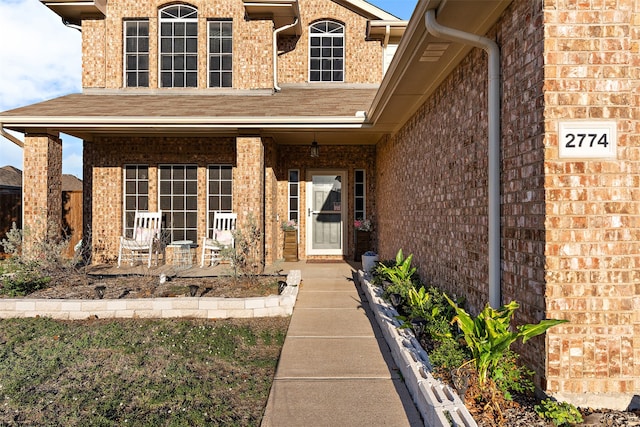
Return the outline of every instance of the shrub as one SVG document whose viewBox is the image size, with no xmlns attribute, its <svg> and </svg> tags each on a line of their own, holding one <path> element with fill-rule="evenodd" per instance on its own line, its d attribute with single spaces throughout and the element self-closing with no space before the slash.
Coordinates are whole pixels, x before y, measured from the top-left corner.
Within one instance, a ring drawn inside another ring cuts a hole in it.
<svg viewBox="0 0 640 427">
<path fill-rule="evenodd" d="M 513 351 L 509 350 L 491 372 L 491 377 L 494 381 L 498 389 L 502 392 L 505 399 L 512 400 L 512 392 L 524 394 L 533 392 L 535 388 L 532 379 L 534 373 L 526 367 L 518 364 L 519 355 Z"/>
<path fill-rule="evenodd" d="M 262 233 L 252 215 L 250 214 L 245 228 L 238 228 L 233 231 L 234 241 L 234 246 L 223 249 L 221 254 L 225 258 L 229 259 L 233 267 L 235 277 L 243 275 L 250 279 L 255 279 L 257 275 L 262 273 L 264 266 L 260 250 L 263 246 L 262 241 Z"/>
<path fill-rule="evenodd" d="M 581 414 L 575 406 L 567 402 L 560 402 L 550 399 L 544 399 L 539 405 L 535 405 L 534 408 L 535 412 L 543 419 L 552 421 L 557 426 L 569 426 L 569 425 L 583 422 L 583 418 Z"/>
<path fill-rule="evenodd" d="M 531 338 L 541 334 L 551 327 L 567 321 L 553 319 L 543 320 L 536 324 L 527 324 L 517 327 L 517 332 L 511 332 L 510 325 L 513 315 L 519 304 L 514 301 L 496 310 L 487 305 L 477 317 L 473 317 L 445 295 L 447 300 L 455 310 L 457 314 L 454 319 L 462 331 L 466 342 L 472 355 L 478 374 L 478 381 L 480 386 L 484 386 L 489 375 L 503 359 L 509 350 L 512 343 L 521 337 L 523 344 Z"/>
</svg>

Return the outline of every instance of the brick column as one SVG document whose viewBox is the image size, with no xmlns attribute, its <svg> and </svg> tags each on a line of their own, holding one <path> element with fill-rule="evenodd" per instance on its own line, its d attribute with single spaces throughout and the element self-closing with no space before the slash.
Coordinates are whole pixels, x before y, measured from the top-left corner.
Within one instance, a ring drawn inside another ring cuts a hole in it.
<svg viewBox="0 0 640 427">
<path fill-rule="evenodd" d="M 277 154 L 276 145 L 272 138 L 265 138 L 264 142 L 265 152 L 265 226 L 265 262 L 269 264 L 273 263 L 277 260 L 278 246 L 279 227 L 278 220 L 278 183 L 276 174 Z"/>
<path fill-rule="evenodd" d="M 34 243 L 48 236 L 56 236 L 60 234 L 62 215 L 62 190 L 61 186 L 62 166 L 62 143 L 57 133 L 53 134 L 28 134 L 25 139 L 24 149 L 23 194 L 23 228 L 27 231 L 24 238 L 25 250 L 28 252 Z"/>
<path fill-rule="evenodd" d="M 237 165 L 234 174 L 233 195 L 234 193 L 234 208 L 238 215 L 238 228 L 246 227 L 251 215 L 261 231 L 263 236 L 263 245 L 259 250 L 261 258 L 264 260 L 264 201 L 265 195 L 264 148 L 260 137 L 242 137 L 236 138 Z"/>
</svg>

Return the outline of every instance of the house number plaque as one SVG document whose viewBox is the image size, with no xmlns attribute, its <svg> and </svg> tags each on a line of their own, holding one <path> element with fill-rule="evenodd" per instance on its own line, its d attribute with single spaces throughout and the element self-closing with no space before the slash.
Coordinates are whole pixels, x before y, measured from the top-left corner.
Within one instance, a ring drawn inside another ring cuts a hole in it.
<svg viewBox="0 0 640 427">
<path fill-rule="evenodd" d="M 616 121 L 559 121 L 559 158 L 594 159 L 600 158 L 607 159 L 615 159 L 617 142 L 616 125 Z"/>
</svg>

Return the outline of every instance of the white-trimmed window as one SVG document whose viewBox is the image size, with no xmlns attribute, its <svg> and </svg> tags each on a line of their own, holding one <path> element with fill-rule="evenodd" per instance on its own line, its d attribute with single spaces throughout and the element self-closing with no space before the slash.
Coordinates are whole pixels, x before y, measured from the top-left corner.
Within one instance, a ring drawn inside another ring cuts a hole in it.
<svg viewBox="0 0 640 427">
<path fill-rule="evenodd" d="M 288 220 L 295 220 L 299 225 L 300 193 L 300 186 L 299 181 L 300 171 L 297 169 L 290 169 L 288 172 L 288 199 L 289 203 L 288 208 Z"/>
<path fill-rule="evenodd" d="M 164 217 L 164 225 L 169 241 L 191 240 L 196 243 L 197 237 L 197 165 L 159 165 L 158 171 L 159 197 L 159 205 Z"/>
<path fill-rule="evenodd" d="M 149 24 L 148 20 L 126 20 L 124 24 L 124 79 L 126 87 L 149 87 Z"/>
<path fill-rule="evenodd" d="M 149 207 L 149 176 L 148 165 L 124 165 L 124 198 L 123 221 L 124 235 L 132 238 L 135 213 L 137 211 L 148 211 Z"/>
<path fill-rule="evenodd" d="M 159 60 L 159 71 L 160 87 L 197 87 L 197 55 L 198 33 L 198 12 L 194 7 L 186 5 L 171 5 L 160 10 L 159 19 L 160 23 L 159 40 L 160 51 Z"/>
<path fill-rule="evenodd" d="M 327 20 L 312 23 L 309 30 L 309 80 L 313 82 L 340 82 L 344 81 L 344 36 L 345 29 L 344 25 L 338 22 Z"/>
<path fill-rule="evenodd" d="M 210 20 L 208 23 L 208 67 L 209 71 L 208 82 L 209 87 L 232 87 L 232 67 L 233 51 L 232 20 Z"/>
<path fill-rule="evenodd" d="M 366 177 L 365 170 L 361 169 L 355 169 L 354 190 L 354 220 L 362 220 L 367 219 L 366 214 Z"/>
<path fill-rule="evenodd" d="M 207 190 L 207 235 L 210 236 L 212 229 L 214 212 L 218 211 L 225 212 L 232 212 L 233 208 L 233 181 L 232 166 L 221 164 L 219 165 L 208 165 Z"/>
</svg>

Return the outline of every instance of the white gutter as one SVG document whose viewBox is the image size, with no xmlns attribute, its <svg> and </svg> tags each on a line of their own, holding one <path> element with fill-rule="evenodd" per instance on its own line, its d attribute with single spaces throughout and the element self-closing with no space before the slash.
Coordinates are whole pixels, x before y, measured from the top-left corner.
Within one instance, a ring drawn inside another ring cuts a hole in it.
<svg viewBox="0 0 640 427">
<path fill-rule="evenodd" d="M 15 144 L 22 148 L 24 148 L 24 142 L 23 142 L 17 138 L 6 131 L 5 130 L 2 123 L 0 123 L 0 135 L 1 135 Z"/>
<path fill-rule="evenodd" d="M 43 117 L 10 117 L 11 121 L 2 123 L 4 127 L 16 127 L 25 126 L 37 128 L 48 127 L 74 126 L 78 127 L 113 126 L 124 125 L 134 127 L 161 127 L 182 126 L 219 127 L 223 128 L 252 126 L 259 127 L 297 127 L 301 125 L 329 125 L 360 126 L 366 124 L 367 118 L 362 112 L 355 112 L 353 116 L 302 116 L 262 117 L 249 116 L 225 117 L 165 117 L 143 116 L 134 117 L 130 116 L 120 117 L 89 116 Z"/>
<path fill-rule="evenodd" d="M 432 9 L 425 12 L 425 24 L 428 32 L 439 38 L 465 44 L 484 49 L 488 55 L 488 186 L 488 246 L 489 268 L 489 303 L 494 308 L 498 308 L 501 304 L 501 274 L 500 185 L 500 53 L 498 45 L 493 40 L 474 34 L 442 26 L 436 20 L 436 11 Z"/>
<path fill-rule="evenodd" d="M 277 38 L 279 33 L 283 31 L 293 27 L 297 25 L 299 19 L 296 17 L 293 23 L 279 28 L 274 30 L 273 35 L 273 83 L 275 92 L 280 92 L 281 88 L 278 84 L 278 61 Z"/>
</svg>

